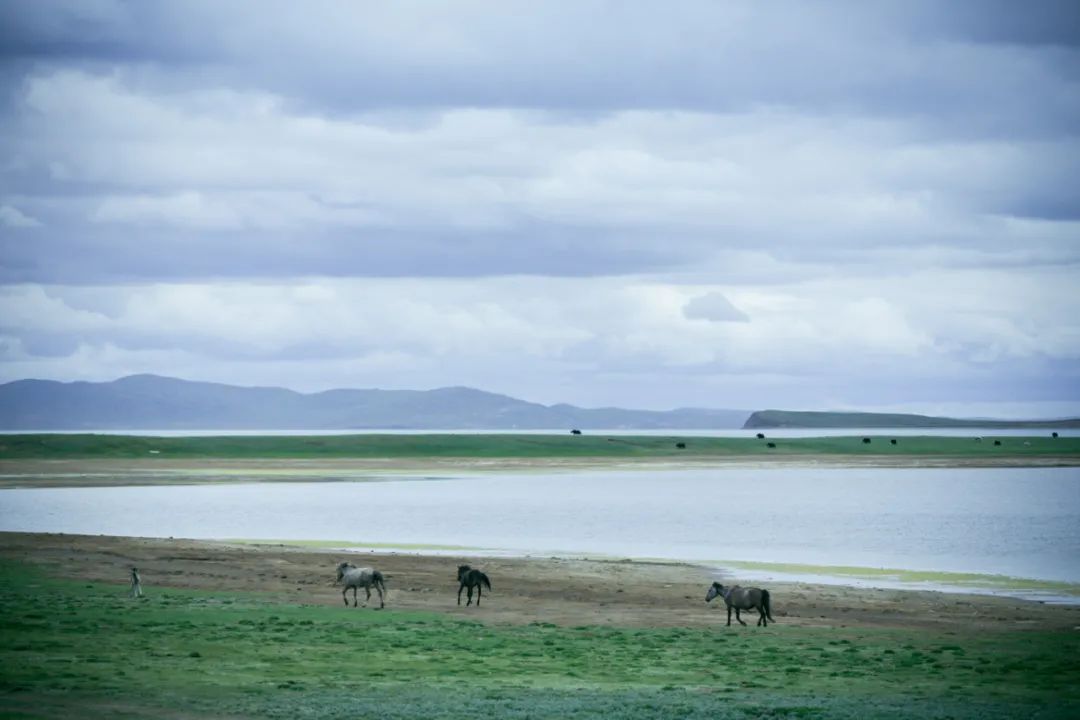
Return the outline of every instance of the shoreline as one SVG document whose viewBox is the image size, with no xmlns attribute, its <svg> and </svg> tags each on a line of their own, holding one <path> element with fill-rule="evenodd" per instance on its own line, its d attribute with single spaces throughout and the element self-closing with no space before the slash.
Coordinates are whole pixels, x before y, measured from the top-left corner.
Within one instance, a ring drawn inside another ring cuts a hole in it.
<svg viewBox="0 0 1080 720">
<path fill-rule="evenodd" d="M 346 551 L 298 545 L 103 536 L 1 532 L 0 559 L 31 565 L 49 574 L 63 573 L 77 580 L 115 583 L 121 593 L 132 564 L 139 567 L 147 593 L 179 588 L 227 592 L 259 592 L 286 602 L 335 606 L 341 603 L 340 588 L 334 583 L 333 568 L 340 559 L 360 557 L 385 573 L 390 591 L 387 607 L 432 611 L 509 624 L 544 622 L 570 626 L 599 625 L 657 627 L 722 625 L 723 607 L 704 603 L 705 591 L 713 580 L 762 584 L 774 594 L 777 623 L 817 627 L 906 628 L 919 627 L 960 631 L 1008 627 L 1070 631 L 1080 629 L 1080 606 L 1047 604 L 1029 599 L 918 589 L 871 588 L 798 581 L 759 581 L 746 574 L 722 575 L 712 567 L 693 563 L 622 558 L 538 557 L 489 557 L 455 549 L 439 552 Z M 483 616 L 455 603 L 455 566 L 466 563 L 481 567 L 492 577 L 493 591 L 485 595 Z"/>
<path fill-rule="evenodd" d="M 447 474 L 465 474 L 597 471 L 646 471 L 711 468 L 734 468 L 757 469 L 800 467 L 810 468 L 963 469 L 1018 468 L 1059 468 L 1080 467 L 1080 456 L 990 457 L 904 455 L 900 456 L 794 455 L 776 456 L 751 455 L 618 458 L 605 457 L 491 458 L 457 457 L 416 458 L 404 457 L 364 458 L 177 458 L 0 459 L 0 489 L 59 487 L 98 487 L 148 485 L 191 485 L 225 483 L 316 482 L 377 482 L 405 477 Z"/>
<path fill-rule="evenodd" d="M 328 552 L 409 554 L 421 556 L 446 557 L 468 554 L 477 558 L 530 560 L 545 557 L 571 561 L 669 564 L 699 567 L 725 577 L 736 576 L 755 582 L 800 583 L 877 590 L 930 591 L 954 595 L 984 595 L 1060 605 L 1080 605 L 1080 582 L 1062 581 L 983 573 L 914 570 L 910 569 L 820 565 L 732 560 L 697 560 L 685 558 L 641 557 L 555 551 L 551 553 L 517 551 L 450 545 L 429 545 L 385 543 L 378 544 L 325 540 L 257 539 L 223 538 L 209 541 L 237 545 L 314 549 Z"/>
</svg>

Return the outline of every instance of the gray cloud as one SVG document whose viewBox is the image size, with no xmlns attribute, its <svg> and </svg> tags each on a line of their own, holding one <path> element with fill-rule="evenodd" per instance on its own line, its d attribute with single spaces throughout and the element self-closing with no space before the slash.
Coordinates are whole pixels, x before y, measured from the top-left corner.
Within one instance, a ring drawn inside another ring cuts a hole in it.
<svg viewBox="0 0 1080 720">
<path fill-rule="evenodd" d="M 274 92 L 304 111 L 349 113 L 387 107 L 506 107 L 598 111 L 659 108 L 728 113 L 763 106 L 798 107 L 811 112 L 899 115 L 925 119 L 928 106 L 940 125 L 967 124 L 963 134 L 1011 132 L 1070 133 L 1078 101 L 1060 88 L 1080 76 L 1074 5 L 1067 2 L 1021 6 L 1003 1 L 994 7 L 932 3 L 819 3 L 812 6 L 794 2 L 631 4 L 614 13 L 606 3 L 590 2 L 536 7 L 533 3 L 473 2 L 444 7 L 421 3 L 263 3 L 256 20 L 250 4 L 229 2 L 147 3 L 26 2 L 5 3 L 5 33 L 0 42 L 8 57 L 33 60 L 44 67 L 82 63 L 88 69 L 129 65 L 137 81 L 175 89 L 221 83 L 233 88 Z M 1038 113 L 1016 101 L 1018 97 L 1038 99 Z"/>
<path fill-rule="evenodd" d="M 478 385 L 540 400 L 669 406 L 677 404 L 810 406 L 948 398 L 964 403 L 1079 400 L 1075 285 L 1080 273 L 1080 121 L 1080 47 L 1076 3 L 802 2 L 538 3 L 292 3 L 13 0 L 0 6 L 0 379 L 36 374 L 72 379 L 139 371 L 307 387 Z"/>
<path fill-rule="evenodd" d="M 722 293 L 713 292 L 692 299 L 684 306 L 683 313 L 687 318 L 708 320 L 715 322 L 749 322 L 749 317 L 730 302 Z"/>
</svg>

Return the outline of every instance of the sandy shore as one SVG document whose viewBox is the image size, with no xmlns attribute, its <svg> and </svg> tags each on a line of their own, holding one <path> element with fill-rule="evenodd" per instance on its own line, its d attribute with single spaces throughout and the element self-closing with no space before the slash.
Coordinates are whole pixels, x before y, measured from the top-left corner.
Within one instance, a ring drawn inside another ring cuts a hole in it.
<svg viewBox="0 0 1080 720">
<path fill-rule="evenodd" d="M 722 606 L 705 604 L 704 596 L 711 581 L 738 582 L 738 577 L 716 578 L 714 571 L 691 564 L 546 558 L 483 558 L 396 553 L 351 553 L 277 545 L 241 545 L 204 541 L 0 532 L 0 557 L 94 581 L 125 583 L 132 565 L 139 567 L 148 595 L 173 587 L 225 592 L 262 591 L 294 604 L 340 605 L 342 592 L 333 583 L 336 563 L 342 559 L 379 568 L 387 576 L 389 608 L 432 611 L 489 622 L 519 624 L 546 622 L 566 625 L 671 626 L 713 626 L 727 621 Z M 776 623 L 801 626 L 929 629 L 974 632 L 996 628 L 1072 631 L 1080 630 L 1080 606 L 1058 606 L 1006 598 L 921 591 L 866 589 L 802 583 L 769 583 Z M 480 567 L 492 578 L 493 590 L 484 597 L 482 608 L 457 607 L 455 569 L 460 562 Z M 757 616 L 746 614 L 752 625 Z"/>
<path fill-rule="evenodd" d="M 1066 467 L 1075 467 L 1080 461 L 1076 456 L 1065 456 L 973 458 L 969 457 L 801 455 L 772 457 L 750 456 L 684 456 L 675 461 L 665 458 L 614 459 L 610 458 L 390 458 L 242 459 L 203 458 L 195 459 L 154 459 L 0 460 L 0 488 L 41 487 L 77 487 L 223 483 L 361 481 L 408 475 L 432 476 L 492 472 L 530 473 L 535 472 L 626 470 L 654 471 L 696 468 L 773 468 L 777 467 L 838 468 L 852 467 L 907 468 Z"/>
</svg>

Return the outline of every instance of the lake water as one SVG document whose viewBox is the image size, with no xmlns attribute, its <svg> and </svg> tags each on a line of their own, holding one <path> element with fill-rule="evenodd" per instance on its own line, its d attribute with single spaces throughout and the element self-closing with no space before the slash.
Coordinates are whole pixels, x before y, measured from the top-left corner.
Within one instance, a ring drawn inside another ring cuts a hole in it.
<svg viewBox="0 0 1080 720">
<path fill-rule="evenodd" d="M 521 554 L 586 554 L 675 559 L 721 564 L 725 560 L 797 563 L 997 574 L 1080 583 L 1080 468 L 915 469 L 783 468 L 716 468 L 473 475 L 438 478 L 389 478 L 376 482 L 293 483 L 0 490 L 0 530 L 215 539 L 329 540 L 386 545 L 450 545 Z"/>
</svg>

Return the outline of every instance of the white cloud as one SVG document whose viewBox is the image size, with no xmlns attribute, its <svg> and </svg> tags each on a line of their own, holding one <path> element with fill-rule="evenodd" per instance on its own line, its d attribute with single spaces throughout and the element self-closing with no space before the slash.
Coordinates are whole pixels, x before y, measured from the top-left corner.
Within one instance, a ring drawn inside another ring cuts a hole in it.
<svg viewBox="0 0 1080 720">
<path fill-rule="evenodd" d="M 0 224 L 14 228 L 28 228 L 41 227 L 42 223 L 36 219 L 27 215 L 14 206 L 8 204 L 0 205 Z"/>
<path fill-rule="evenodd" d="M 227 229 L 249 228 L 285 232 L 310 223 L 346 230 L 365 225 L 505 228 L 526 243 L 536 243 L 524 220 L 585 225 L 609 232 L 630 227 L 655 232 L 691 234 L 697 245 L 744 249 L 747 242 L 764 242 L 811 255 L 810 241 L 822 247 L 955 242 L 1004 247 L 1001 231 L 986 233 L 978 213 L 1025 205 L 1026 182 L 1057 166 L 1052 178 L 1065 184 L 1073 168 L 1059 159 L 1077 154 L 1073 141 L 1027 143 L 922 141 L 918 129 L 890 119 L 817 117 L 765 108 L 718 114 L 663 110 L 623 111 L 587 120 L 543 118 L 532 112 L 505 108 L 440 110 L 419 125 L 396 125 L 377 115 L 328 117 L 302 113 L 271 93 L 216 89 L 154 93 L 122 74 L 105 76 L 66 71 L 32 77 L 25 95 L 23 150 L 32 166 L 63 167 L 67 181 L 114 188 L 90 215 L 92 220 Z"/>
<path fill-rule="evenodd" d="M 797 378 L 811 377 L 840 404 L 849 393 L 860 393 L 880 404 L 903 402 L 911 387 L 969 382 L 995 361 L 1080 364 L 1079 300 L 1068 294 L 1072 273 L 1043 267 L 1021 276 L 996 270 L 937 271 L 881 278 L 871 276 L 737 287 L 721 293 L 708 286 L 660 283 L 647 277 L 590 279 L 521 277 L 460 280 L 382 279 L 313 279 L 291 282 L 166 284 L 106 288 L 17 286 L 0 294 L 3 334 L 25 350 L 19 362 L 9 357 L 0 374 L 12 380 L 38 348 L 38 362 L 64 377 L 113 377 L 122 366 L 175 375 L 202 363 L 213 380 L 294 386 L 311 390 L 337 386 L 427 387 L 467 383 L 544 401 L 608 404 L 790 406 L 783 398 L 803 397 Z M 685 310 L 704 300 L 713 315 L 727 294 L 731 305 L 753 318 L 753 322 L 701 322 Z M 628 383 L 640 389 L 633 402 L 619 395 Z M 81 349 L 62 358 L 60 337 Z M 110 364 L 90 367 L 107 347 Z M 143 367 L 149 357 L 164 363 L 157 368 Z"/>
</svg>

